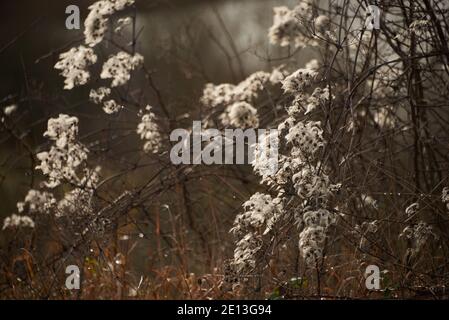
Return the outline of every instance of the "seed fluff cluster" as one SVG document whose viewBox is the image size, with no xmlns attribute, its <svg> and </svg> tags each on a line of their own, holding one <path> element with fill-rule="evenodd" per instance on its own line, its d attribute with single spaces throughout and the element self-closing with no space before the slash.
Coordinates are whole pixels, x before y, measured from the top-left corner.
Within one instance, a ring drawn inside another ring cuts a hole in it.
<svg viewBox="0 0 449 320">
<path fill-rule="evenodd" d="M 138 125 L 137 129 L 137 133 L 140 137 L 145 143 L 143 148 L 145 152 L 150 153 L 148 152 L 157 153 L 160 147 L 161 143 L 161 137 L 158 125 L 155 121 L 156 117 L 155 115 L 151 110 L 151 106 L 147 106 L 144 111 L 140 112 L 142 113 L 141 121 Z"/>
<path fill-rule="evenodd" d="M 55 69 L 61 70 L 61 74 L 65 79 L 65 84 L 64 89 L 69 90 L 73 89 L 76 86 L 84 85 L 88 82 L 90 78 L 90 74 L 87 68 L 88 66 L 96 63 L 97 57 L 92 49 L 82 46 L 72 48 L 68 51 L 60 54 L 60 60 L 55 64 Z"/>
<path fill-rule="evenodd" d="M 224 83 L 219 85 L 209 84 L 206 85 L 200 100 L 203 105 L 209 108 L 224 108 L 219 118 L 223 126 L 231 126 L 242 129 L 259 126 L 259 116 L 257 110 L 254 106 L 256 100 L 262 92 L 267 91 L 274 86 L 280 84 L 285 77 L 286 73 L 282 66 L 275 69 L 270 73 L 261 71 L 254 73 L 238 84 L 236 85 Z"/>
<path fill-rule="evenodd" d="M 262 177 L 261 182 L 278 194 L 273 200 L 270 195 L 257 193 L 244 205 L 244 213 L 238 215 L 231 232 L 237 237 L 233 263 L 237 270 L 255 269 L 258 255 L 263 255 L 261 248 L 269 246 L 271 239 L 270 234 L 294 223 L 299 233 L 298 247 L 307 266 L 315 266 L 322 256 L 323 249 L 329 227 L 335 224 L 337 220 L 336 211 L 332 207 L 330 202 L 335 192 L 341 188 L 341 184 L 332 184 L 325 165 L 320 162 L 319 157 L 320 151 L 325 145 L 320 121 L 309 121 L 304 119 L 305 115 L 310 113 L 323 103 L 329 99 L 329 89 L 316 87 L 309 95 L 307 91 L 318 75 L 315 67 L 308 69 L 300 69 L 283 79 L 283 85 L 284 93 L 294 96 L 292 104 L 287 111 L 288 116 L 277 128 L 281 138 L 279 151 L 281 151 L 275 172 L 266 171 L 270 157 L 256 157 L 253 163 L 254 171 Z"/>
<path fill-rule="evenodd" d="M 122 51 L 112 56 L 104 63 L 102 71 L 100 75 L 101 79 L 112 79 L 111 87 L 115 87 L 123 85 L 127 83 L 130 79 L 130 75 L 131 71 L 135 69 L 142 64 L 144 59 L 141 55 L 137 53 L 133 56 L 125 52 Z"/>
<path fill-rule="evenodd" d="M 244 212 L 238 215 L 235 220 L 234 225 L 231 231 L 238 239 L 234 253 L 234 259 L 232 264 L 238 272 L 249 271 L 256 267 L 256 262 L 258 258 L 258 254 L 263 244 L 262 237 L 270 232 L 282 213 L 283 209 L 282 199 L 278 198 L 273 199 L 269 194 L 255 193 L 248 201 L 243 204 Z"/>
<path fill-rule="evenodd" d="M 104 37 L 108 27 L 109 17 L 115 13 L 124 9 L 124 8 L 133 4 L 135 0 L 103 0 L 93 3 L 89 8 L 89 13 L 85 21 L 85 28 L 84 32 L 85 38 L 85 42 L 88 46 L 93 47 L 102 41 Z"/>
<path fill-rule="evenodd" d="M 305 27 L 307 24 L 313 20 L 312 4 L 308 1 L 303 1 L 291 10 L 287 7 L 283 6 L 274 8 L 274 19 L 273 24 L 269 31 L 268 35 L 271 43 L 280 45 L 281 47 L 292 45 L 296 47 L 304 47 L 308 45 L 315 45 L 315 42 L 310 40 L 310 37 L 307 37 L 307 31 Z M 323 25 L 325 21 L 318 21 Z"/>
<path fill-rule="evenodd" d="M 69 116 L 61 113 L 58 118 L 49 118 L 47 131 L 43 135 L 54 142 L 49 151 L 42 152 L 37 155 L 40 164 L 35 168 L 40 170 L 48 178 L 44 185 L 49 188 L 54 188 L 58 186 L 63 182 L 78 184 L 80 180 L 77 174 L 77 169 L 87 158 L 88 151 L 85 146 L 78 142 L 77 138 L 78 130 L 78 118 Z"/>
</svg>

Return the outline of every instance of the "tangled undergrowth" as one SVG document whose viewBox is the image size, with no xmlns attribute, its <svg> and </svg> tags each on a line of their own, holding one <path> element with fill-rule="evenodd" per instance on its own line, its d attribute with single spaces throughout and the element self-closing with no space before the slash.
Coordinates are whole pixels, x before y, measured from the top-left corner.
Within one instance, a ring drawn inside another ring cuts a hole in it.
<svg viewBox="0 0 449 320">
<path fill-rule="evenodd" d="M 5 298 L 224 299 L 270 298 L 274 299 L 355 298 L 446 298 L 449 279 L 449 133 L 449 84 L 448 1 L 383 1 L 378 5 L 382 13 L 379 29 L 366 28 L 364 1 L 300 1 L 296 7 L 274 7 L 274 22 L 267 34 L 271 45 L 285 48 L 288 55 L 271 59 L 271 69 L 255 72 L 234 83 L 204 83 L 204 91 L 186 115 L 177 114 L 153 79 L 153 72 L 138 52 L 137 7 L 133 0 L 104 0 L 93 3 L 85 22 L 84 41 L 62 53 L 54 67 L 64 79 L 65 91 L 88 85 L 90 102 L 102 116 L 98 131 L 82 132 L 82 119 L 67 112 L 50 117 L 43 136 L 47 141 L 44 148 L 29 150 L 36 175 L 40 177 L 17 206 L 17 211 L 3 221 L 4 240 L 1 249 L 0 296 Z M 270 157 L 256 157 L 251 166 L 202 165 L 177 165 L 170 163 L 170 132 L 178 128 L 191 129 L 191 120 L 201 120 L 203 128 L 234 129 L 260 128 L 277 129 L 279 136 L 277 172 L 266 172 Z M 13 105 L 1 109 L 1 132 L 14 140 L 19 129 L 14 126 L 20 109 Z M 65 287 L 66 265 L 80 266 L 82 289 L 72 292 Z M 366 289 L 364 273 L 369 264 L 381 269 L 381 289 L 372 291 Z M 296 57 L 307 47 L 317 58 L 298 66 Z M 111 45 L 115 51 L 105 57 L 100 46 Z M 121 34 L 128 29 L 131 41 Z M 138 143 L 139 150 L 127 148 Z"/>
</svg>

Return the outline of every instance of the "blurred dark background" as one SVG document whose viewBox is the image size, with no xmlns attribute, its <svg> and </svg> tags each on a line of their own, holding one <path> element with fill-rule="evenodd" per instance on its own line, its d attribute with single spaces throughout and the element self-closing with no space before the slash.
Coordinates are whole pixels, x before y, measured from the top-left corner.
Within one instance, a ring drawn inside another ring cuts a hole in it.
<svg viewBox="0 0 449 320">
<path fill-rule="evenodd" d="M 167 53 L 159 51 L 177 41 L 193 41 L 185 44 L 186 49 L 194 50 L 202 59 L 207 75 L 217 81 L 232 80 L 223 51 L 218 42 L 228 51 L 232 50 L 229 41 L 231 37 L 243 61 L 245 74 L 260 68 L 267 63 L 254 54 L 255 50 L 263 57 L 268 53 L 266 33 L 271 24 L 273 14 L 272 7 L 280 5 L 292 5 L 298 1 L 286 0 L 169 0 L 164 1 L 136 0 L 139 13 L 139 22 L 144 29 L 140 39 L 140 49 L 148 62 L 152 59 L 160 59 Z M 82 30 L 66 30 L 65 25 L 65 8 L 71 4 L 79 5 L 82 21 L 87 15 L 89 5 L 95 1 L 39 0 L 41 1 L 19 0 L 14 2 L 1 1 L 0 6 L 1 23 L 0 34 L 1 71 L 0 78 L 1 84 L 0 93 L 3 97 L 9 94 L 15 94 L 25 85 L 24 78 L 26 69 L 28 80 L 43 80 L 46 86 L 61 85 L 61 81 L 54 70 L 50 68 L 60 52 L 73 41 L 79 40 L 82 36 Z M 179 71 L 176 67 L 175 70 L 166 70 L 168 74 Z M 35 63 L 37 59 L 44 57 L 48 58 Z M 210 33 L 214 33 L 214 41 L 210 37 Z M 240 70 L 236 70 L 237 75 L 241 77 Z M 192 38 L 187 40 L 187 31 Z M 222 23 L 215 13 L 219 13 Z M 48 56 L 53 50 L 55 54 Z M 185 56 L 190 55 L 186 51 Z"/>
<path fill-rule="evenodd" d="M 143 28 L 137 49 L 145 58 L 145 65 L 154 72 L 156 84 L 169 101 L 170 112 L 181 114 L 197 103 L 205 83 L 238 82 L 257 70 L 270 70 L 273 66 L 269 58 L 285 55 L 287 51 L 268 45 L 267 32 L 272 23 L 273 7 L 283 5 L 292 6 L 298 1 L 286 0 L 176 0 L 156 1 L 137 0 L 138 16 L 138 29 Z M 0 108 L 16 103 L 18 107 L 13 133 L 0 130 L 0 219 L 16 211 L 15 203 L 22 200 L 28 190 L 38 184 L 30 167 L 30 152 L 40 151 L 39 145 L 46 141 L 42 138 L 47 119 L 70 106 L 77 115 L 102 111 L 96 110 L 87 102 L 88 88 L 79 88 L 69 91 L 63 91 L 63 79 L 53 67 L 60 53 L 81 42 L 83 30 L 69 30 L 65 29 L 66 7 L 71 4 L 79 5 L 82 23 L 88 13 L 88 6 L 94 1 L 38 0 L 0 1 Z M 81 132 L 89 132 L 95 124 L 82 120 Z M 311 57 L 306 51 L 301 56 L 302 64 Z M 107 56 L 109 47 L 101 48 L 103 54 Z"/>
</svg>

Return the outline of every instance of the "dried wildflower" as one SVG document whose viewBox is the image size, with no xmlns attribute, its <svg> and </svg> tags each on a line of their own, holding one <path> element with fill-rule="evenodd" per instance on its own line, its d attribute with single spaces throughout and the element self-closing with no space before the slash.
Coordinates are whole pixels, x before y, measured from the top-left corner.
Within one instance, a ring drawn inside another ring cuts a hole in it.
<svg viewBox="0 0 449 320">
<path fill-rule="evenodd" d="M 49 213 L 53 208 L 56 204 L 56 200 L 52 194 L 48 192 L 31 189 L 28 192 L 23 202 L 18 202 L 17 205 L 18 213 L 24 213 L 26 210 L 28 214 L 44 213 Z"/>
<path fill-rule="evenodd" d="M 402 232 L 399 237 L 404 237 L 412 241 L 413 248 L 410 248 L 414 254 L 418 253 L 422 248 L 429 240 L 430 238 L 437 239 L 438 237 L 433 231 L 432 227 L 423 221 L 419 221 L 417 225 L 407 226 Z"/>
<path fill-rule="evenodd" d="M 275 224 L 280 218 L 283 212 L 283 207 L 281 199 L 277 198 L 273 199 L 270 195 L 258 193 L 255 193 L 248 201 L 243 204 L 244 212 L 238 215 L 234 221 L 234 225 L 231 231 L 235 236 L 239 238 L 236 245 L 233 264 L 240 271 L 246 268 L 255 266 L 256 258 L 255 256 L 262 246 L 262 236 L 270 232 Z"/>
<path fill-rule="evenodd" d="M 273 187 L 277 190 L 281 190 L 288 184 L 292 182 L 292 177 L 299 169 L 303 164 L 300 159 L 285 156 L 281 156 L 281 157 L 277 165 L 278 169 L 273 175 L 271 170 L 268 174 L 264 171 L 260 171 L 258 167 L 254 166 L 254 171 L 263 177 L 261 182 Z M 270 169 L 273 164 L 269 163 L 265 165 Z"/>
<path fill-rule="evenodd" d="M 320 226 L 321 227 L 326 228 L 335 223 L 336 222 L 336 218 L 335 214 L 326 209 L 320 208 L 316 210 L 308 210 L 304 212 L 302 219 L 306 227 Z"/>
<path fill-rule="evenodd" d="M 408 217 L 413 217 L 418 213 L 420 208 L 419 203 L 412 203 L 411 205 L 406 208 L 405 212 Z"/>
<path fill-rule="evenodd" d="M 60 114 L 58 118 L 50 118 L 48 121 L 47 131 L 42 135 L 55 142 L 56 146 L 59 148 L 63 148 L 69 143 L 71 143 L 75 140 L 78 133 L 78 118 L 69 116 L 64 114 Z"/>
<path fill-rule="evenodd" d="M 287 77 L 285 79 L 282 83 L 282 87 L 285 93 L 291 93 L 295 94 L 300 92 L 307 87 L 314 81 L 318 74 L 317 72 L 311 69 L 299 69 Z"/>
<path fill-rule="evenodd" d="M 270 186 L 271 181 L 278 171 L 279 159 L 278 149 L 279 141 L 279 135 L 277 130 L 270 130 L 269 134 L 259 137 L 259 140 L 256 144 L 254 150 L 254 160 L 252 161 L 253 171 L 260 175 L 262 179 L 261 183 L 266 183 Z"/>
<path fill-rule="evenodd" d="M 44 184 L 49 188 L 53 188 L 57 186 L 63 181 L 67 181 L 76 184 L 79 180 L 76 171 L 79 166 L 87 159 L 87 154 L 88 150 L 76 140 L 78 131 L 78 118 L 62 114 L 57 118 L 49 118 L 47 131 L 44 134 L 44 136 L 55 142 L 55 143 L 48 152 L 42 152 L 36 155 L 40 163 L 36 168 L 42 171 L 43 174 L 47 176 L 47 180 Z"/>
<path fill-rule="evenodd" d="M 92 102 L 96 104 L 98 104 L 102 103 L 105 98 L 110 95 L 111 91 L 111 89 L 106 87 L 101 87 L 95 90 L 93 88 L 90 92 L 89 97 Z"/>
<path fill-rule="evenodd" d="M 443 188 L 442 193 L 442 201 L 445 205 L 446 204 L 447 209 L 449 210 L 449 189 L 448 187 L 444 187 L 446 188 Z"/>
<path fill-rule="evenodd" d="M 54 69 L 62 70 L 61 75 L 65 77 L 65 84 L 64 89 L 70 90 L 77 86 L 83 85 L 87 83 L 90 78 L 90 73 L 86 70 L 88 66 L 93 64 L 97 62 L 97 57 L 94 53 L 92 49 L 87 48 L 83 46 L 78 46 L 80 47 L 72 48 L 68 51 L 64 53 L 60 54 L 60 60 L 55 64 Z"/>
<path fill-rule="evenodd" d="M 271 74 L 263 71 L 259 71 L 254 73 L 236 86 L 235 90 L 235 94 L 239 100 L 244 101 L 251 101 L 258 97 L 259 92 L 266 89 L 266 85 L 271 82 L 270 81 Z"/>
<path fill-rule="evenodd" d="M 8 228 L 16 228 L 25 227 L 34 228 L 35 224 L 33 220 L 28 216 L 19 216 L 15 214 L 12 214 L 11 216 L 4 219 L 3 227 L 2 230 L 4 230 Z"/>
<path fill-rule="evenodd" d="M 113 3 L 115 11 L 120 11 L 126 8 L 126 7 L 131 5 L 134 4 L 134 0 L 108 0 Z"/>
<path fill-rule="evenodd" d="M 75 189 L 66 193 L 63 198 L 58 202 L 56 214 L 57 217 L 69 216 L 78 215 L 84 215 L 92 212 L 92 207 L 91 209 L 90 203 L 92 195 L 89 191 L 87 191 L 81 188 L 75 188 Z"/>
<path fill-rule="evenodd" d="M 277 169 L 269 174 L 262 168 L 268 164 L 256 158 L 253 164 L 255 172 L 262 176 L 262 182 L 278 191 L 278 202 L 283 203 L 296 198 L 300 204 L 288 213 L 300 230 L 299 249 L 307 265 L 313 266 L 321 256 L 326 237 L 326 230 L 336 222 L 336 215 L 326 208 L 329 199 L 335 192 L 341 188 L 341 184 L 332 184 L 326 172 L 326 168 L 317 160 L 315 155 L 320 148 L 324 146 L 323 133 L 320 122 L 310 121 L 306 122 L 298 121 L 300 113 L 308 110 L 301 106 L 307 103 L 316 105 L 329 98 L 329 89 L 316 88 L 310 97 L 305 94 L 298 98 L 301 93 L 296 93 L 296 98 L 301 100 L 302 105 L 295 111 L 289 108 L 289 117 L 277 127 L 280 135 L 285 137 L 285 147 L 289 153 L 278 157 Z M 250 224 L 251 218 L 260 222 L 260 217 L 265 217 L 267 214 L 255 215 L 255 219 L 246 209 L 244 214 L 238 216 L 239 220 L 232 230 L 241 234 L 245 234 L 246 227 L 242 231 L 240 226 Z M 253 238 L 249 237 L 243 242 L 245 246 L 236 253 L 244 257 L 250 257 L 250 266 L 253 266 L 256 260 L 253 255 L 248 255 L 248 250 L 258 252 L 248 240 Z M 249 204 L 253 210 L 254 206 L 251 198 Z M 249 233 L 259 235 L 253 229 Z M 273 211 L 268 205 L 266 210 Z M 284 85 L 289 79 L 284 79 Z M 264 241 L 259 236 L 258 241 Z M 245 260 L 239 260 L 242 265 Z M 256 200 L 260 197 L 257 193 Z"/>
<path fill-rule="evenodd" d="M 122 109 L 124 107 L 120 105 L 114 100 L 112 98 L 111 100 L 105 101 L 103 104 L 103 109 L 106 114 L 112 114 L 116 113 Z"/>
<path fill-rule="evenodd" d="M 98 166 L 94 170 L 84 169 L 84 177 L 80 180 L 79 187 L 76 188 L 64 194 L 64 198 L 59 201 L 57 205 L 56 216 L 58 217 L 79 215 L 77 216 L 85 215 L 89 215 L 93 212 L 92 201 L 93 196 L 99 180 L 99 174 L 102 168 Z"/>
<path fill-rule="evenodd" d="M 48 180 L 45 184 L 48 188 L 54 188 L 64 181 L 69 182 L 75 182 L 79 179 L 76 174 L 76 168 L 87 159 L 87 149 L 79 144 L 69 144 L 66 148 L 60 149 L 54 146 L 51 148 L 49 152 L 42 152 L 37 155 L 38 160 L 41 162 L 36 168 L 42 171 L 43 174 L 47 176 Z"/>
<path fill-rule="evenodd" d="M 93 47 L 102 41 L 105 34 L 107 30 L 108 21 L 108 17 L 114 12 L 112 3 L 108 1 L 97 1 L 92 5 L 88 7 L 90 11 L 85 21 L 85 28 L 84 32 L 85 38 L 85 43 L 91 47 Z"/>
<path fill-rule="evenodd" d="M 118 25 L 115 29 L 114 31 L 117 33 L 120 33 L 124 28 L 132 23 L 132 18 L 128 17 L 124 18 L 122 18 L 118 19 L 117 23 Z"/>
<path fill-rule="evenodd" d="M 276 221 L 282 213 L 283 207 L 279 198 L 274 199 L 269 195 L 260 193 L 256 193 L 247 201 L 243 205 L 244 213 L 238 215 L 235 220 L 234 226 L 231 230 L 231 232 L 237 235 L 243 233 L 247 230 L 251 230 L 264 228 L 262 233 L 265 234 L 269 232 Z"/>
<path fill-rule="evenodd" d="M 255 267 L 256 263 L 256 254 L 260 249 L 262 245 L 262 241 L 260 239 L 260 235 L 251 233 L 248 233 L 241 239 L 237 242 L 236 247 L 234 251 L 234 259 L 232 263 L 237 272 L 242 271 L 246 269 L 251 269 Z"/>
<path fill-rule="evenodd" d="M 228 106 L 236 102 L 246 102 L 250 103 L 259 96 L 260 92 L 267 90 L 271 86 L 278 84 L 285 78 L 286 74 L 282 66 L 274 69 L 271 73 L 261 71 L 253 73 L 237 85 L 229 84 L 221 84 L 219 85 L 207 84 L 204 89 L 203 94 L 200 100 L 202 104 L 208 107 L 214 108 L 218 106 Z"/>
<path fill-rule="evenodd" d="M 310 96 L 306 94 L 301 92 L 296 94 L 291 106 L 289 107 L 287 111 L 290 116 L 296 119 L 298 119 L 302 114 L 306 115 L 318 108 L 320 105 L 324 105 L 330 98 L 330 92 L 328 87 L 323 88 L 317 87 Z"/>
<path fill-rule="evenodd" d="M 317 169 L 312 166 L 304 166 L 301 170 L 293 175 L 292 180 L 293 181 L 295 190 L 300 198 L 307 199 L 324 199 L 332 194 L 332 185 L 327 175 L 323 173 L 318 174 Z"/>
<path fill-rule="evenodd" d="M 3 111 L 6 116 L 10 116 L 13 113 L 18 109 L 18 106 L 15 104 L 12 105 L 4 107 Z"/>
<path fill-rule="evenodd" d="M 307 114 L 315 110 L 320 104 L 324 104 L 325 102 L 329 100 L 330 95 L 328 86 L 327 88 L 322 89 L 318 87 L 313 92 L 311 96 L 307 99 L 307 103 L 306 105 L 304 114 Z"/>
<path fill-rule="evenodd" d="M 102 0 L 94 3 L 89 7 L 89 13 L 85 21 L 85 28 L 84 32 L 85 38 L 85 43 L 91 47 L 93 47 L 102 41 L 107 30 L 109 19 L 110 16 L 116 12 L 122 10 L 126 7 L 133 4 L 135 0 Z"/>
<path fill-rule="evenodd" d="M 244 102 L 237 102 L 229 106 L 228 106 L 224 113 L 221 115 L 221 119 L 224 126 L 230 125 L 235 127 L 244 129 L 247 128 L 253 128 L 258 127 L 259 121 L 256 109 L 248 103 Z"/>
<path fill-rule="evenodd" d="M 273 24 L 269 31 L 268 35 L 271 43 L 283 46 L 293 45 L 297 47 L 305 47 L 307 44 L 312 43 L 309 38 L 305 36 L 305 30 L 304 25 L 308 22 L 312 20 L 312 4 L 308 1 L 303 1 L 292 10 L 284 6 L 274 8 L 274 19 Z"/>
<path fill-rule="evenodd" d="M 316 264 L 318 260 L 322 257 L 322 248 L 326 239 L 326 235 L 325 228 L 321 226 L 316 225 L 312 225 L 305 228 L 301 233 L 299 239 L 299 248 L 305 261 L 307 265 L 311 265 L 312 266 Z"/>
<path fill-rule="evenodd" d="M 329 17 L 325 15 L 319 15 L 319 16 L 315 18 L 314 23 L 315 29 L 320 33 L 322 33 L 329 29 L 330 25 L 331 22 Z"/>
<path fill-rule="evenodd" d="M 226 84 L 214 85 L 210 83 L 205 86 L 201 100 L 200 98 L 202 104 L 209 107 L 214 108 L 220 105 L 228 105 L 235 101 L 235 96 L 234 92 L 235 86 L 231 84 Z"/>
<path fill-rule="evenodd" d="M 312 121 L 308 122 L 299 122 L 294 126 L 289 129 L 288 133 L 285 137 L 287 143 L 299 148 L 297 149 L 305 158 L 317 152 L 319 148 L 324 145 L 322 136 L 323 132 L 320 126 L 320 122 L 315 122 Z"/>
<path fill-rule="evenodd" d="M 133 56 L 127 53 L 122 51 L 112 56 L 104 63 L 102 71 L 100 77 L 103 79 L 113 79 L 112 82 L 111 87 L 115 87 L 120 86 L 128 82 L 130 78 L 130 72 L 138 67 L 142 64 L 144 59 L 141 55 L 137 53 Z"/>
<path fill-rule="evenodd" d="M 140 138 L 145 141 L 144 147 L 144 151 L 148 153 L 150 152 L 157 153 L 160 147 L 161 143 L 161 138 L 158 126 L 155 121 L 156 117 L 154 113 L 151 112 L 151 106 L 147 106 L 139 124 L 137 128 L 137 134 L 140 135 Z"/>
</svg>

